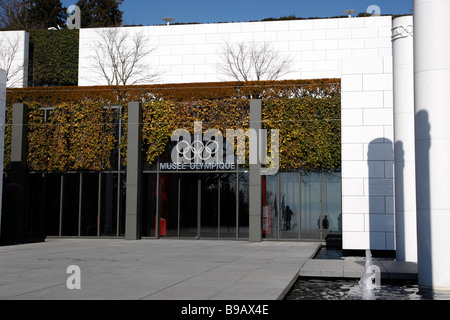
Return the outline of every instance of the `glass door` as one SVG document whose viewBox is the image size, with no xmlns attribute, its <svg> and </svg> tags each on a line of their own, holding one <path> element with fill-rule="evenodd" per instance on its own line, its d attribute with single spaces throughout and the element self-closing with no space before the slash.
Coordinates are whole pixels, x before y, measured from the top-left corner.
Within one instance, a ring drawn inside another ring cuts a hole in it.
<svg viewBox="0 0 450 320">
<path fill-rule="evenodd" d="M 291 239 L 299 239 L 300 223 L 300 211 L 299 178 L 299 173 L 280 173 L 280 202 L 281 206 L 280 211 L 280 238 Z"/>
<path fill-rule="evenodd" d="M 203 238 L 217 238 L 219 235 L 219 206 L 218 208 L 220 194 L 219 193 L 219 179 L 217 174 L 201 174 L 199 180 L 201 183 L 200 203 L 201 207 L 200 226 L 200 236 Z"/>
<path fill-rule="evenodd" d="M 160 237 L 179 238 L 192 238 L 196 239 L 205 238 L 237 238 L 238 218 L 237 187 L 236 174 L 198 173 L 169 173 L 160 175 L 160 196 L 159 201 Z M 247 211 L 243 213 L 243 220 L 247 214 L 247 223 L 241 223 L 247 230 L 248 237 L 248 206 Z M 150 190 L 155 194 L 154 188 Z"/>
<path fill-rule="evenodd" d="M 196 174 L 181 174 L 179 188 L 180 188 L 179 197 L 180 204 L 179 209 L 179 236 L 182 238 L 198 238 L 199 234 L 198 235 L 199 210 L 200 194 L 199 190 L 200 186 L 200 182 Z"/>
<path fill-rule="evenodd" d="M 159 218 L 160 222 L 160 237 L 172 237 L 179 238 L 179 174 L 162 174 L 160 178 L 160 214 Z"/>
<path fill-rule="evenodd" d="M 236 232 L 237 228 L 236 223 L 237 219 L 236 186 L 236 174 L 227 174 L 222 176 L 219 181 L 219 220 L 220 224 L 219 235 L 220 238 L 236 238 Z"/>
</svg>

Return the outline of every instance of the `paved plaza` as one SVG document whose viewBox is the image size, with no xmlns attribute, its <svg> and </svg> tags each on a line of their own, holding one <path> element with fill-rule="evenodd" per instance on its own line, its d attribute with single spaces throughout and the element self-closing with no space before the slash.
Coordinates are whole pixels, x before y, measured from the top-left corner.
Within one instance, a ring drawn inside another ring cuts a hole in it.
<svg viewBox="0 0 450 320">
<path fill-rule="evenodd" d="M 321 242 L 275 242 L 269 241 L 254 243 L 244 241 L 192 240 L 147 240 L 135 241 L 95 239 L 47 239 L 46 243 L 39 243 L 14 246 L 0 247 L 0 299 L 29 300 L 137 300 L 141 299 L 158 300 L 273 300 L 282 299 L 295 281 L 301 268 L 315 253 L 321 246 Z M 69 290 L 66 281 L 73 275 L 67 273 L 68 267 L 73 265 L 80 267 L 80 290 Z"/>
<path fill-rule="evenodd" d="M 364 258 L 334 260 L 312 259 L 321 246 L 321 242 L 287 242 L 269 241 L 254 243 L 243 241 L 197 240 L 151 240 L 129 241 L 118 239 L 47 239 L 46 243 L 40 243 L 0 247 L 0 300 L 267 300 L 278 300 L 283 299 L 298 277 L 360 278 L 364 271 Z M 382 279 L 417 279 L 417 264 L 412 263 L 373 259 L 374 263 L 380 267 Z M 70 290 L 67 283 L 73 283 L 74 272 L 68 273 L 69 266 L 79 266 L 79 281 L 81 289 Z"/>
</svg>

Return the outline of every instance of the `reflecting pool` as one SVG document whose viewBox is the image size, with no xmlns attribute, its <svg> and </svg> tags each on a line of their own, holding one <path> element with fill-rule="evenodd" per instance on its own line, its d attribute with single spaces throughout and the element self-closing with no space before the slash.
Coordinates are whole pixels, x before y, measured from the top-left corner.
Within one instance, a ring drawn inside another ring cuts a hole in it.
<svg viewBox="0 0 450 320">
<path fill-rule="evenodd" d="M 285 297 L 285 300 L 363 300 L 363 294 L 362 289 L 359 284 L 360 279 L 354 278 L 348 278 L 344 279 L 336 278 L 322 278 L 300 277 Z M 417 280 L 392 280 L 382 279 L 380 285 L 374 287 L 374 295 L 376 300 L 450 300 L 450 292 L 435 292 L 418 287 Z M 327 247 L 323 246 L 317 253 L 313 259 L 340 260 L 365 261 L 368 257 L 356 256 L 343 256 L 343 252 L 341 248 Z M 376 257 L 377 261 L 390 260 L 395 260 L 391 257 Z"/>
<path fill-rule="evenodd" d="M 296 283 L 287 295 L 285 300 L 362 300 L 362 295 L 358 283 L 359 279 L 340 279 L 318 278 L 299 278 Z M 416 281 L 392 281 L 381 283 L 381 286 L 374 288 L 375 300 L 450 300 L 450 293 L 438 293 L 427 290 L 419 289 Z"/>
</svg>

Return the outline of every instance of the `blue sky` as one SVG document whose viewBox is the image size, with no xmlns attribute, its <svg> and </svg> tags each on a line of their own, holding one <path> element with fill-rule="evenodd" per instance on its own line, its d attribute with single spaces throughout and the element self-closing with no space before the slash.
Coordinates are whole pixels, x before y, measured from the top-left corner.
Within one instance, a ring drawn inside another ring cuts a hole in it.
<svg viewBox="0 0 450 320">
<path fill-rule="evenodd" d="M 356 13 L 365 12 L 370 5 L 377 5 L 381 10 L 381 14 L 412 14 L 413 0 L 287 0 L 168 0 L 149 1 L 133 0 L 125 0 L 121 6 L 121 10 L 124 11 L 124 20 L 126 24 L 158 25 L 164 23 L 163 17 L 174 17 L 176 22 L 196 22 L 203 23 L 226 22 L 236 22 L 258 20 L 270 17 L 277 18 L 283 16 L 294 15 L 300 17 L 326 17 L 343 15 L 344 9 L 355 9 Z M 62 0 L 64 6 L 76 4 L 77 0 Z"/>
</svg>

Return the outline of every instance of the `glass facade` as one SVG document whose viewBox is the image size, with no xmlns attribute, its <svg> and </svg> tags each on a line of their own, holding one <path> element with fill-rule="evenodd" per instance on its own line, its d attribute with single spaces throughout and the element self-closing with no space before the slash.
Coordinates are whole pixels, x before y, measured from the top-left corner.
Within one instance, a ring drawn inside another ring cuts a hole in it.
<svg viewBox="0 0 450 320">
<path fill-rule="evenodd" d="M 125 209 L 126 183 L 124 174 L 116 173 L 73 173 L 55 174 L 29 173 L 28 178 L 28 191 L 27 216 L 38 221 L 25 223 L 31 230 L 38 228 L 37 224 L 41 222 L 46 236 L 76 237 L 122 237 L 125 233 Z"/>
<path fill-rule="evenodd" d="M 188 166 L 184 168 L 170 167 L 172 143 L 152 166 L 143 161 L 143 170 L 141 174 L 140 196 L 139 238 L 226 239 L 248 239 L 250 234 L 249 217 L 250 202 L 249 174 L 248 169 L 240 165 L 212 169 L 208 167 L 204 169 Z M 45 236 L 74 237 L 124 237 L 126 218 L 126 169 L 123 165 L 119 145 L 122 135 L 121 108 L 116 108 L 113 119 L 115 131 L 116 147 L 111 156 L 111 171 L 103 172 L 28 173 L 26 214 L 24 224 L 29 233 L 44 229 Z M 330 234 L 341 234 L 341 172 L 325 173 L 279 172 L 275 176 L 261 176 L 261 239 L 284 240 L 323 240 Z M 50 117 L 51 109 L 45 109 L 45 117 Z"/>
<path fill-rule="evenodd" d="M 144 173 L 144 200 L 142 218 L 143 224 L 142 237 L 158 237 L 158 230 L 160 238 L 207 238 L 247 239 L 249 235 L 249 180 L 248 171 L 238 169 L 234 172 L 210 172 L 178 171 L 172 172 L 160 171 Z M 325 239 L 329 233 L 341 233 L 341 181 L 339 172 L 329 173 L 314 173 L 282 172 L 274 176 L 262 176 L 262 210 L 261 214 L 263 239 Z M 158 218 L 160 222 L 157 227 Z"/>
<path fill-rule="evenodd" d="M 237 203 L 236 182 L 236 174 L 224 174 L 220 180 L 219 189 L 219 237 L 224 238 L 232 238 L 236 237 L 237 223 L 237 213 L 238 211 L 236 203 Z"/>
<path fill-rule="evenodd" d="M 247 239 L 249 235 L 249 175 L 247 171 L 238 169 L 232 172 L 160 172 L 143 172 L 142 179 L 140 236 L 144 238 L 230 239 Z M 104 172 L 100 173 L 29 174 L 28 179 L 29 194 L 26 224 L 30 230 L 44 224 L 46 236 L 75 237 L 123 237 L 125 233 L 125 213 L 126 185 L 125 174 L 120 172 Z M 313 173 L 281 172 L 276 175 L 262 177 L 262 200 L 261 219 L 263 239 L 286 240 L 307 240 L 326 239 L 327 235 L 341 233 L 341 180 L 339 172 L 329 173 Z"/>
<path fill-rule="evenodd" d="M 263 238 L 268 239 L 325 239 L 329 233 L 339 234 L 342 230 L 341 223 L 341 177 L 340 172 L 326 173 L 302 173 L 282 172 L 274 176 L 263 177 L 262 189 L 263 188 L 262 228 Z"/>
</svg>

